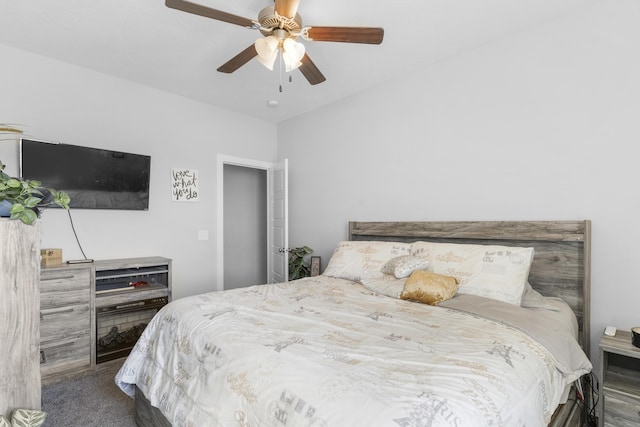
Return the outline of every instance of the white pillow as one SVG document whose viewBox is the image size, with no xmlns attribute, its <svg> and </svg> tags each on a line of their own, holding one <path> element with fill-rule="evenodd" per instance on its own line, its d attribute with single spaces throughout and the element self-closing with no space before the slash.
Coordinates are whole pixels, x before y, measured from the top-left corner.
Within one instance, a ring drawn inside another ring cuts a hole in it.
<svg viewBox="0 0 640 427">
<path fill-rule="evenodd" d="M 361 281 L 362 285 L 369 290 L 393 298 L 400 298 L 400 295 L 404 288 L 406 278 L 400 279 L 395 278 L 393 275 L 385 275 L 383 277 L 371 278 L 362 278 Z"/>
<path fill-rule="evenodd" d="M 393 258 L 383 265 L 382 272 L 385 274 L 393 275 L 398 279 L 409 277 L 415 270 L 422 270 L 428 268 L 428 261 L 423 258 L 410 255 L 405 255 Z"/>
<path fill-rule="evenodd" d="M 347 280 L 358 281 L 362 278 L 374 278 L 383 276 L 382 268 L 386 262 L 395 257 L 402 255 L 408 255 L 412 244 L 399 242 L 373 241 L 341 241 L 331 257 L 323 275 L 345 279 Z"/>
<path fill-rule="evenodd" d="M 521 302 L 521 307 L 528 308 L 539 308 L 554 311 L 559 311 L 558 307 L 555 307 L 548 302 L 545 297 L 531 287 L 530 283 L 527 281 L 522 297 Z"/>
<path fill-rule="evenodd" d="M 495 299 L 516 305 L 520 305 L 534 254 L 534 248 L 512 247 L 493 245 L 481 245 L 425 242 L 415 242 L 412 246 L 411 255 L 422 257 L 429 261 L 429 270 L 435 273 L 457 277 L 460 282 L 457 292 L 463 294 L 471 294 Z"/>
</svg>

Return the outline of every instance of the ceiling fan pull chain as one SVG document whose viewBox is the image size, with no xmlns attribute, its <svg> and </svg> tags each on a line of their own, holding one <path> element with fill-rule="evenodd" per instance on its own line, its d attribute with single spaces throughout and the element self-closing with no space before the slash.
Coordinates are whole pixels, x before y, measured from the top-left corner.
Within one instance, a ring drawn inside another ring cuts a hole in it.
<svg viewBox="0 0 640 427">
<path fill-rule="evenodd" d="M 283 61 L 282 56 L 282 52 L 280 52 L 279 57 L 279 92 L 281 93 L 283 92 L 282 83 L 282 67 Z"/>
</svg>

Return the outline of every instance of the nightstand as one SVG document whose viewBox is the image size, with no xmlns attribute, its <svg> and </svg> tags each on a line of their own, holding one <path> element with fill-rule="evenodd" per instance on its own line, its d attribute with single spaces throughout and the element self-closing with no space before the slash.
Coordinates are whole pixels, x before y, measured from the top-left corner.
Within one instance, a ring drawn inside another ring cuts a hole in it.
<svg viewBox="0 0 640 427">
<path fill-rule="evenodd" d="M 631 332 L 618 330 L 615 336 L 609 336 L 603 335 L 600 341 L 601 368 L 600 376 L 599 426 L 614 427 L 640 426 L 640 349 L 631 344 Z"/>
</svg>

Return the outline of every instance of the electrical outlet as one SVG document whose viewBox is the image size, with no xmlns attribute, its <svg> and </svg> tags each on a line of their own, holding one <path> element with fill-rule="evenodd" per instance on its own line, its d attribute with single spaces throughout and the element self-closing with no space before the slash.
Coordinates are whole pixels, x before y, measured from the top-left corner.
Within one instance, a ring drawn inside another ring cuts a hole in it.
<svg viewBox="0 0 640 427">
<path fill-rule="evenodd" d="M 201 241 L 205 240 L 209 240 L 209 234 L 208 230 L 198 230 L 198 240 L 202 240 Z"/>
</svg>

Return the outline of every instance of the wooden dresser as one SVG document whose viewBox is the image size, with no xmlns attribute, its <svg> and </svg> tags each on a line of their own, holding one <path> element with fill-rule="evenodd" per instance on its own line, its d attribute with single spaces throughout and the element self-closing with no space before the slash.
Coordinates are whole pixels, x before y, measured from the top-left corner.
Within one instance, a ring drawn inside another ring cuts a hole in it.
<svg viewBox="0 0 640 427">
<path fill-rule="evenodd" d="M 91 304 L 92 275 L 90 265 L 85 264 L 77 265 L 64 264 L 58 267 L 42 267 L 40 283 L 40 317 L 41 321 L 40 330 L 40 366 L 43 382 L 47 384 L 58 381 L 70 373 L 76 373 L 91 368 L 92 362 L 92 347 L 91 343 L 93 319 Z"/>
<path fill-rule="evenodd" d="M 39 223 L 32 225 L 26 225 L 19 221 L 0 218 L 0 319 L 0 342 L 2 346 L 0 353 L 0 414 L 9 415 L 16 409 L 41 409 L 41 381 L 39 361 L 39 320 L 40 228 Z"/>
</svg>

